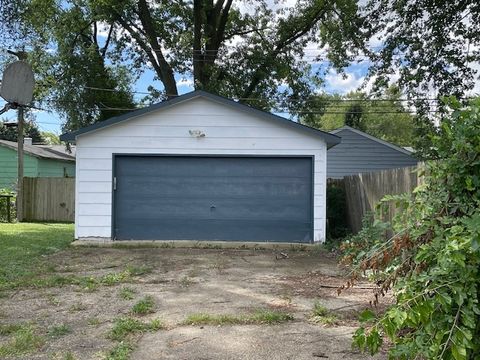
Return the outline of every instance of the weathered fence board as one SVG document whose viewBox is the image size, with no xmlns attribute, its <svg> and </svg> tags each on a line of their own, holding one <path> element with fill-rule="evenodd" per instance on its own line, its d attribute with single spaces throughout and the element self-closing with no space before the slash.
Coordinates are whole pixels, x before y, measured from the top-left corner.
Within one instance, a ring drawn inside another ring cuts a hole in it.
<svg viewBox="0 0 480 360">
<path fill-rule="evenodd" d="M 23 204 L 24 212 L 23 221 L 49 221 L 70 222 L 74 222 L 74 215 L 75 203 L 74 199 L 75 189 L 75 178 L 30 178 L 26 177 L 23 181 Z"/>
<path fill-rule="evenodd" d="M 417 172 L 418 166 L 415 166 L 361 174 L 344 177 L 346 195 L 347 211 L 347 216 L 350 229 L 356 234 L 361 228 L 362 220 L 367 213 L 374 211 L 376 206 L 385 195 L 393 195 L 405 193 L 411 193 L 422 181 L 422 177 L 419 177 Z M 385 220 L 391 220 L 395 213 L 395 206 L 391 204 Z"/>
</svg>

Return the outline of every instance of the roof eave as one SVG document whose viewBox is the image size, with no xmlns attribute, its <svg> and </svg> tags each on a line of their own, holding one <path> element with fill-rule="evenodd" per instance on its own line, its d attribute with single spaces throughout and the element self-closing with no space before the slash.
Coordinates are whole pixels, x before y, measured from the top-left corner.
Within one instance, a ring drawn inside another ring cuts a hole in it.
<svg viewBox="0 0 480 360">
<path fill-rule="evenodd" d="M 141 109 L 115 117 L 109 119 L 86 127 L 69 133 L 65 133 L 60 136 L 60 140 L 70 142 L 75 142 L 78 136 L 97 130 L 114 125 L 150 112 L 158 110 L 198 97 L 202 96 L 216 102 L 230 106 L 242 111 L 250 113 L 260 117 L 267 118 L 271 120 L 280 121 L 284 124 L 317 136 L 321 136 L 327 144 L 327 150 L 341 142 L 341 138 L 337 135 L 319 130 L 261 110 L 256 109 L 247 105 L 242 104 L 232 100 L 200 90 L 197 90 L 172 99 Z"/>
<path fill-rule="evenodd" d="M 78 136 L 84 134 L 120 123 L 153 111 L 168 107 L 187 100 L 191 99 L 195 97 L 200 96 L 200 91 L 195 91 L 163 102 L 162 102 L 124 114 L 110 118 L 104 121 L 95 123 L 89 126 L 67 133 L 60 135 L 60 141 L 75 142 L 77 137 Z"/>
</svg>

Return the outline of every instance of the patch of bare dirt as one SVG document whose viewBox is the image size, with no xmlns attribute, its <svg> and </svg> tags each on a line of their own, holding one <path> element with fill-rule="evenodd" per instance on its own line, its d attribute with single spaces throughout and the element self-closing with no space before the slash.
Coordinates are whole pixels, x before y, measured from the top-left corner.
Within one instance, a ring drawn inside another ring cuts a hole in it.
<svg viewBox="0 0 480 360">
<path fill-rule="evenodd" d="M 342 272 L 337 266 L 335 260 L 326 253 L 298 252 L 293 251 L 284 256 L 270 250 L 166 249 L 155 248 L 74 248 L 49 256 L 48 261 L 56 271 L 48 276 L 85 276 L 97 278 L 131 269 L 140 273 L 110 286 L 100 285 L 92 290 L 76 285 L 38 289 L 24 289 L 8 292 L 6 297 L 0 299 L 0 324 L 31 323 L 46 340 L 40 351 L 22 357 L 30 359 L 60 359 L 69 352 L 77 359 L 101 359 L 116 343 L 108 338 L 115 318 L 131 315 L 131 308 L 138 300 L 148 295 L 155 300 L 154 313 L 141 317 L 142 322 L 158 318 L 166 324 L 167 330 L 144 334 L 136 346 L 132 359 L 244 359 L 313 359 L 315 352 L 321 352 L 330 358 L 368 358 L 351 351 L 350 339 L 356 325 L 355 319 L 359 310 L 368 306 L 371 295 L 370 284 L 362 283 L 362 288 L 353 288 L 338 295 L 335 288 L 343 283 Z M 187 315 L 195 313 L 226 314 L 245 314 L 257 309 L 270 309 L 290 312 L 295 321 L 277 326 L 237 326 L 205 329 L 186 327 L 182 324 Z M 315 301 L 320 301 L 341 320 L 335 325 L 329 327 L 313 324 L 309 321 Z M 49 337 L 49 329 L 60 324 L 68 325 L 69 333 L 59 337 Z M 133 293 L 133 298 L 127 300 L 120 295 L 125 286 Z M 193 349 L 202 349 L 202 357 Z M 230 345 L 222 350 L 221 343 Z"/>
<path fill-rule="evenodd" d="M 354 286 L 347 289 L 340 289 L 346 283 L 346 278 L 342 276 L 336 276 L 326 275 L 320 271 L 311 271 L 300 275 L 288 276 L 281 276 L 278 280 L 283 287 L 283 291 L 297 297 L 315 299 L 325 305 L 331 311 L 340 315 L 342 320 L 341 323 L 345 325 L 357 326 L 359 312 L 367 308 L 379 313 L 385 310 L 386 307 L 392 303 L 393 299 L 390 295 L 385 296 L 377 306 L 373 307 L 374 294 L 375 284 L 367 281 L 356 282 Z"/>
</svg>

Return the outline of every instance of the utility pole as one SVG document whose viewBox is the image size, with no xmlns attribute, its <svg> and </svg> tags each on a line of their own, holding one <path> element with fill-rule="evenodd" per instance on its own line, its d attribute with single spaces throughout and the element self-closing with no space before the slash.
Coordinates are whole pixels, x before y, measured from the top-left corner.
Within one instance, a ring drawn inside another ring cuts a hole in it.
<svg viewBox="0 0 480 360">
<path fill-rule="evenodd" d="M 20 105 L 18 108 L 18 123 L 17 132 L 18 130 L 17 140 L 18 168 L 16 205 L 17 213 L 17 221 L 20 222 L 23 220 L 23 188 L 24 166 L 24 136 L 23 132 L 24 114 L 24 108 Z"/>
</svg>

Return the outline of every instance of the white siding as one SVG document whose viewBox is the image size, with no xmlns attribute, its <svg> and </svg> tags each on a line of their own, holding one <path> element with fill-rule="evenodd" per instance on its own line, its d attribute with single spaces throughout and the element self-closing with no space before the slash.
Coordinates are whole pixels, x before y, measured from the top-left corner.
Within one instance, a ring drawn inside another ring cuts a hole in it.
<svg viewBox="0 0 480 360">
<path fill-rule="evenodd" d="M 76 217 L 75 234 L 76 238 L 90 238 L 94 237 L 107 238 L 111 237 L 112 167 L 112 154 L 116 153 L 226 155 L 303 155 L 314 156 L 314 240 L 318 242 L 324 241 L 326 216 L 326 142 L 319 137 L 294 129 L 279 122 L 277 124 L 205 98 L 195 98 L 121 123 L 79 136 L 77 140 L 76 169 Z M 199 130 L 207 134 L 202 139 L 190 136 L 189 130 Z"/>
</svg>

